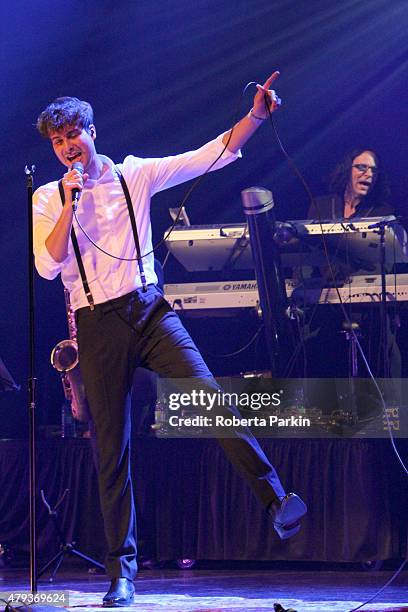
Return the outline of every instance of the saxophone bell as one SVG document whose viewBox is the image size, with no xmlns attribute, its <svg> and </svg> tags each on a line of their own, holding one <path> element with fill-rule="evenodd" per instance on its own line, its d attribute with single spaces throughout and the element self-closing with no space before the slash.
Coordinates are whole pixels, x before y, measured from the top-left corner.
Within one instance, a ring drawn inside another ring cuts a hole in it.
<svg viewBox="0 0 408 612">
<path fill-rule="evenodd" d="M 60 341 L 53 349 L 50 357 L 52 366 L 59 372 L 60 372 L 65 398 L 71 402 L 71 409 L 74 418 L 81 422 L 87 422 L 91 421 L 91 416 L 80 369 L 78 345 L 76 340 L 77 332 L 75 321 L 75 316 L 71 306 L 68 289 L 64 288 L 64 292 L 69 333 L 70 339 Z"/>
<path fill-rule="evenodd" d="M 59 342 L 53 349 L 50 357 L 52 366 L 58 371 L 64 373 L 68 372 L 75 368 L 79 364 L 79 359 L 77 342 L 71 339 L 67 339 Z"/>
</svg>

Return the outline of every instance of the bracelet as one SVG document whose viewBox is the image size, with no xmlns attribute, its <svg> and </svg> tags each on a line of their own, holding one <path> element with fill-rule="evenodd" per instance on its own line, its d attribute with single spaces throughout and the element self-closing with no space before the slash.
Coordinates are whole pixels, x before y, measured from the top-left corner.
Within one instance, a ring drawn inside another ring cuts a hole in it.
<svg viewBox="0 0 408 612">
<path fill-rule="evenodd" d="M 253 118 L 259 121 L 263 121 L 262 122 L 266 119 L 266 117 L 264 118 L 258 117 L 258 116 L 254 114 L 253 109 L 252 107 L 248 114 L 249 119 L 250 118 Z"/>
</svg>

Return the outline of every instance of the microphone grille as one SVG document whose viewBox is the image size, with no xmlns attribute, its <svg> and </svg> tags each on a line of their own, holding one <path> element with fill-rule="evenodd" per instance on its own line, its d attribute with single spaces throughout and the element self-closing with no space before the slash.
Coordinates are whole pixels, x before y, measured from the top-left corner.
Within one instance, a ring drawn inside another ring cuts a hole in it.
<svg viewBox="0 0 408 612">
<path fill-rule="evenodd" d="M 72 170 L 76 169 L 77 170 L 82 174 L 84 173 L 84 168 L 82 163 L 78 161 L 79 162 L 74 162 L 71 167 L 71 171 Z"/>
</svg>

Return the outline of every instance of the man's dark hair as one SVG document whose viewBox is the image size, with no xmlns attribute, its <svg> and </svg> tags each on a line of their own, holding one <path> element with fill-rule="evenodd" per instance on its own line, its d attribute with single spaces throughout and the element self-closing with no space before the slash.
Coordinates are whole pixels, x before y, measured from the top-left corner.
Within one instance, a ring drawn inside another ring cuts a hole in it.
<svg viewBox="0 0 408 612">
<path fill-rule="evenodd" d="M 66 126 L 72 125 L 76 125 L 87 130 L 93 122 L 93 110 L 90 104 L 86 101 L 82 101 L 75 97 L 59 97 L 46 107 L 46 109 L 39 115 L 36 126 L 38 130 L 43 137 L 48 138 L 51 132 L 55 131 L 59 131 Z"/>
<path fill-rule="evenodd" d="M 375 160 L 378 171 L 375 182 L 368 194 L 364 199 L 367 203 L 371 203 L 374 205 L 384 204 L 389 202 L 390 195 L 390 191 L 386 175 L 383 170 L 377 154 L 372 149 L 365 147 L 356 148 L 347 153 L 344 157 L 336 166 L 329 178 L 329 184 L 331 191 L 343 197 L 348 183 L 350 181 L 352 166 L 355 159 L 364 152 L 368 152 L 372 154 Z"/>
</svg>

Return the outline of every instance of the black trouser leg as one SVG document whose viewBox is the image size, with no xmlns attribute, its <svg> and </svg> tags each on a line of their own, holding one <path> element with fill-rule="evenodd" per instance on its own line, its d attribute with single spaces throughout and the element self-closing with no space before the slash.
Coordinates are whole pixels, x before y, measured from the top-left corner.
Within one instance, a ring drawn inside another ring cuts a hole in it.
<svg viewBox="0 0 408 612">
<path fill-rule="evenodd" d="M 177 314 L 173 312 L 165 300 L 161 299 L 152 310 L 150 317 L 149 334 L 142 343 L 140 355 L 144 365 L 159 373 L 162 377 L 182 379 L 195 378 L 204 379 L 199 388 L 209 391 L 217 391 L 219 387 L 202 358 L 200 353 L 182 324 Z M 230 461 L 245 479 L 261 503 L 266 507 L 278 497 L 282 497 L 285 493 L 276 471 L 270 463 L 254 436 L 247 428 L 241 428 L 236 433 L 236 437 L 230 438 L 216 438 Z M 234 413 L 234 407 L 229 410 Z"/>
<path fill-rule="evenodd" d="M 107 574 L 112 578 L 121 576 L 133 579 L 137 572 L 136 555 L 136 525 L 132 486 L 130 475 L 130 416 L 128 396 L 130 385 L 129 349 L 131 338 L 131 334 L 114 312 L 98 308 L 94 312 L 86 311 L 80 313 L 78 324 L 78 337 L 80 349 L 80 363 L 91 413 L 94 424 L 98 454 L 98 478 L 100 498 L 108 549 L 108 553 L 105 561 Z"/>
</svg>

